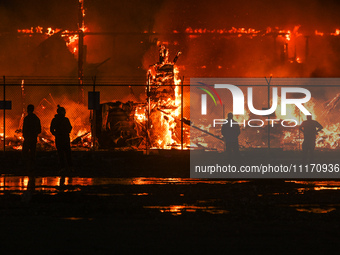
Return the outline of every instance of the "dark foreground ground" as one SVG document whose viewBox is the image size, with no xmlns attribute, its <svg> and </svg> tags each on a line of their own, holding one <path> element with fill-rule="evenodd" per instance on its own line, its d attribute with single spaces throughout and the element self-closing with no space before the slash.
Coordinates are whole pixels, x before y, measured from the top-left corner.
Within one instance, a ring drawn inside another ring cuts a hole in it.
<svg viewBox="0 0 340 255">
<path fill-rule="evenodd" d="M 74 152 L 75 173 L 70 173 L 65 176 L 59 176 L 57 160 L 54 152 L 39 153 L 35 174 L 28 174 L 24 168 L 18 152 L 9 152 L 1 159 L 0 198 L 0 254 L 331 254 L 337 254 L 340 250 L 339 240 L 340 234 L 340 181 L 304 180 L 296 181 L 272 180 L 206 180 L 189 178 L 189 152 L 180 153 L 175 151 L 161 151 L 151 155 L 144 155 L 138 152 L 98 152 L 93 154 L 86 152 Z M 279 155 L 273 154 L 270 158 L 277 161 L 290 162 L 298 159 L 300 154 L 292 152 L 287 152 Z M 329 158 L 333 163 L 339 159 L 337 153 L 320 153 L 316 154 L 319 159 Z M 264 152 L 257 152 L 257 159 Z M 244 155 L 249 158 L 254 153 Z"/>
</svg>

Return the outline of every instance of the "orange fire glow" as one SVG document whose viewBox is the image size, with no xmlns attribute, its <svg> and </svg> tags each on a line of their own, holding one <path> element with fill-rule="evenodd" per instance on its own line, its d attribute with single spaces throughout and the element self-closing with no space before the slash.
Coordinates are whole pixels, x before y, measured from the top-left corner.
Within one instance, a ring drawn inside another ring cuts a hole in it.
<svg viewBox="0 0 340 255">
<path fill-rule="evenodd" d="M 59 28 L 55 28 L 49 27 L 45 29 L 41 26 L 37 26 L 36 28 L 32 27 L 29 29 L 18 29 L 17 31 L 18 33 L 31 34 L 41 34 L 49 37 L 60 32 L 61 32 L 61 37 L 64 38 L 66 45 L 70 51 L 70 52 L 74 54 L 77 53 L 78 49 L 78 42 L 79 36 L 77 31 L 73 31 L 65 30 Z M 79 29 L 84 32 L 88 32 L 88 28 L 84 26 Z"/>
</svg>

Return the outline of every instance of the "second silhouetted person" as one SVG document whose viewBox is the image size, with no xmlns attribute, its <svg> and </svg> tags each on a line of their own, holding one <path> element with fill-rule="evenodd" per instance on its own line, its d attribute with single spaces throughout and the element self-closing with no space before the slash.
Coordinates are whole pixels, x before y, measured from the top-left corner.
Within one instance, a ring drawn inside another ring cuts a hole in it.
<svg viewBox="0 0 340 255">
<path fill-rule="evenodd" d="M 226 148 L 226 152 L 228 156 L 239 156 L 239 146 L 238 137 L 240 134 L 240 128 L 238 123 L 234 120 L 233 119 L 233 115 L 232 113 L 228 113 L 228 121 L 227 123 L 222 125 L 222 127 L 221 132 L 224 138 Z"/>
<path fill-rule="evenodd" d="M 72 129 L 71 123 L 67 117 L 65 117 L 66 113 L 66 112 L 65 108 L 58 105 L 57 113 L 53 119 L 51 123 L 50 128 L 51 133 L 55 136 L 55 142 L 62 170 L 64 170 L 66 166 L 66 162 L 67 160 L 67 163 L 68 167 L 72 167 L 71 149 L 70 144 L 70 137 L 69 135 Z M 65 159 L 66 156 L 66 160 Z"/>
<path fill-rule="evenodd" d="M 319 131 L 323 129 L 322 125 L 318 122 L 314 120 L 312 120 L 312 116 L 308 115 L 307 120 L 302 122 L 300 129 L 303 132 L 304 136 L 304 140 L 302 146 L 303 153 L 303 157 L 304 161 L 309 160 L 310 161 L 314 159 L 314 152 L 316 141 L 316 137 Z"/>
</svg>

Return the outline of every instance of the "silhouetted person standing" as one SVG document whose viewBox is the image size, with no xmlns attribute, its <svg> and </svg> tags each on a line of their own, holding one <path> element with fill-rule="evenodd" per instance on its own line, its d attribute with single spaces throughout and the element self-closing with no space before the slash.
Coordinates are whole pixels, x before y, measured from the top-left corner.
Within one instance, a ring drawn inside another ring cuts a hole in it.
<svg viewBox="0 0 340 255">
<path fill-rule="evenodd" d="M 228 121 L 227 123 L 222 125 L 221 133 L 223 135 L 226 147 L 226 152 L 228 156 L 234 155 L 237 156 L 239 155 L 239 146 L 238 137 L 240 134 L 240 128 L 238 123 L 234 120 L 233 119 L 233 115 L 232 113 L 228 113 Z"/>
<path fill-rule="evenodd" d="M 38 134 L 42 133 L 41 132 L 41 126 L 40 119 L 33 113 L 34 111 L 34 105 L 31 104 L 27 106 L 27 110 L 28 114 L 24 119 L 23 124 L 23 131 L 22 129 L 24 139 L 22 153 L 23 151 L 23 156 L 29 170 L 31 170 L 31 168 L 35 163 L 36 147 Z"/>
<path fill-rule="evenodd" d="M 72 167 L 71 150 L 70 143 L 70 139 L 69 135 L 72 129 L 69 119 L 65 116 L 66 112 L 65 108 L 58 105 L 57 113 L 53 119 L 51 123 L 50 129 L 51 133 L 55 136 L 55 142 L 61 166 L 61 171 L 65 170 L 66 164 L 67 160 L 68 167 Z"/>
<path fill-rule="evenodd" d="M 309 159 L 310 161 L 313 157 L 315 146 L 316 140 L 316 136 L 319 131 L 323 129 L 322 125 L 318 122 L 314 120 L 312 120 L 312 116 L 308 114 L 307 119 L 307 120 L 302 122 L 300 126 L 300 130 L 303 132 L 304 136 L 304 140 L 302 146 L 303 154 L 303 158 L 304 160 Z"/>
</svg>

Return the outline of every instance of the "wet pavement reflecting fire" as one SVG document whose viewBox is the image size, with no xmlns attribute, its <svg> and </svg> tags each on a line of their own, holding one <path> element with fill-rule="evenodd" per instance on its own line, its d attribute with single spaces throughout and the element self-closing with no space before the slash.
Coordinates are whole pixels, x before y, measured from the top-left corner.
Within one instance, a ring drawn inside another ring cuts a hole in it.
<svg viewBox="0 0 340 255">
<path fill-rule="evenodd" d="M 115 185 L 160 185 L 173 184 L 182 185 L 205 184 L 229 184 L 244 183 L 249 181 L 235 181 L 217 180 L 219 181 L 204 179 L 178 178 L 147 178 L 143 177 L 127 178 L 103 178 L 97 177 L 93 178 L 73 177 L 64 177 L 64 181 L 61 176 L 51 176 L 47 177 L 35 177 L 35 189 L 43 191 L 50 191 L 55 189 L 63 185 L 68 186 L 80 186 Z M 29 181 L 30 176 L 6 176 L 2 175 L 0 178 L 0 190 L 13 191 L 23 191 L 27 189 Z"/>
<path fill-rule="evenodd" d="M 159 178 L 145 177 L 123 178 L 102 178 L 96 177 L 92 178 L 63 176 L 50 176 L 44 177 L 16 176 L 0 175 L 0 196 L 11 195 L 20 195 L 23 201 L 27 198 L 27 194 L 40 196 L 79 193 L 85 196 L 112 199 L 123 206 L 134 203 L 145 211 L 154 212 L 176 216 L 195 213 L 204 213 L 216 215 L 226 215 L 232 212 L 244 210 L 244 206 L 251 206 L 269 202 L 273 208 L 284 208 L 300 213 L 326 214 L 336 211 L 340 208 L 340 201 L 336 201 L 337 193 L 340 188 L 340 181 L 281 181 L 275 184 L 269 181 L 243 180 L 222 180 L 179 178 Z M 313 200 L 311 195 L 315 196 L 324 195 L 330 199 L 322 204 L 316 203 L 317 199 Z"/>
</svg>

